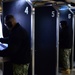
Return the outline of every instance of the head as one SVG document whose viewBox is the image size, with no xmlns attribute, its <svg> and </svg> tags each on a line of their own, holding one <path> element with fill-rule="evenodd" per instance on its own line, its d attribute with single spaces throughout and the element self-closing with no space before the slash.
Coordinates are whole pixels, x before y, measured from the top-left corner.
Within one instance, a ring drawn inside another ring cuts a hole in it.
<svg viewBox="0 0 75 75">
<path fill-rule="evenodd" d="M 11 29 L 16 25 L 16 21 L 13 15 L 8 15 L 6 16 L 5 16 L 4 20 L 4 24 L 9 30 L 13 30 Z"/>
<path fill-rule="evenodd" d="M 67 27 L 67 22 L 66 21 L 62 21 L 60 22 L 60 26 L 62 29 L 66 29 Z"/>
</svg>

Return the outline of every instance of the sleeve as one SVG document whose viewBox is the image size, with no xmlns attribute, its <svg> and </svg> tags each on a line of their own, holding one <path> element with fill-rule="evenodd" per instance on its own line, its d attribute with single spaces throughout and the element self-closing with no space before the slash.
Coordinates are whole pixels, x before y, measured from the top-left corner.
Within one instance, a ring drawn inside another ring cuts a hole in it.
<svg viewBox="0 0 75 75">
<path fill-rule="evenodd" d="M 0 56 L 7 57 L 12 56 L 18 52 L 18 50 L 20 50 L 22 46 L 21 47 L 22 43 L 22 38 L 17 36 L 16 34 L 16 38 L 14 35 L 10 40 L 9 38 L 10 41 L 8 45 L 8 48 L 4 49 L 5 50 L 0 51 Z"/>
<path fill-rule="evenodd" d="M 0 38 L 0 42 L 3 43 L 8 43 L 9 37 L 5 37 L 7 38 Z"/>
</svg>

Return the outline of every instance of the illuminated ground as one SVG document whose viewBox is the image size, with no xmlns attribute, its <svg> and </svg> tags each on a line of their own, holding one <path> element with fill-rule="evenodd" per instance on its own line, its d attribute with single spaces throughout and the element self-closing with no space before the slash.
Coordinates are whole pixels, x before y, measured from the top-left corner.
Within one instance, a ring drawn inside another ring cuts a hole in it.
<svg viewBox="0 0 75 75">
<path fill-rule="evenodd" d="M 70 75 L 75 75 L 75 69 L 73 69 Z M 68 75 L 69 74 L 65 74 L 63 75 Z M 58 75 L 62 75 L 61 73 Z"/>
</svg>

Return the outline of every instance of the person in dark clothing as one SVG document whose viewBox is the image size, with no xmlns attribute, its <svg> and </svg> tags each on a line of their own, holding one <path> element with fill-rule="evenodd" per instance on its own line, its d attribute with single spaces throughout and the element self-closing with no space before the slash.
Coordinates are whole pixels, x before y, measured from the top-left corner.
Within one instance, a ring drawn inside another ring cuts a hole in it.
<svg viewBox="0 0 75 75">
<path fill-rule="evenodd" d="M 13 67 L 15 71 L 13 71 L 14 74 L 12 75 L 23 75 L 25 71 L 24 70 L 23 68 L 26 68 L 24 67 L 26 63 L 27 64 L 30 64 L 31 60 L 31 50 L 29 38 L 27 31 L 22 27 L 21 27 L 19 23 L 16 22 L 16 20 L 13 15 L 7 15 L 4 20 L 5 26 L 9 29 L 10 33 L 9 32 L 9 37 L 5 38 L 0 38 L 0 42 L 4 43 L 8 43 L 8 47 L 5 49 L 1 51 L 0 52 L 0 56 L 7 57 L 8 58 L 10 62 L 14 64 Z M 21 70 L 20 74 L 19 71 L 19 70 Z M 27 66 L 28 69 L 28 65 Z"/>
<path fill-rule="evenodd" d="M 70 45 L 71 41 L 70 43 L 70 37 L 68 28 L 67 23 L 66 21 L 61 21 L 60 24 L 61 32 L 60 30 L 59 37 L 59 47 L 60 51 L 58 52 L 60 52 L 59 57 L 60 58 L 59 61 L 61 61 L 62 66 L 63 70 L 62 73 L 70 74 L 70 59 L 71 49 Z"/>
</svg>

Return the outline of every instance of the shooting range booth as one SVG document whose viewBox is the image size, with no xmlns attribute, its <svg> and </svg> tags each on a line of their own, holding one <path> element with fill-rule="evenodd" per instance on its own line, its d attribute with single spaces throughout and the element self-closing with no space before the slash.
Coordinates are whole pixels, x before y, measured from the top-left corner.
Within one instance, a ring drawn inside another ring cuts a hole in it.
<svg viewBox="0 0 75 75">
<path fill-rule="evenodd" d="M 57 11 L 54 7 L 54 3 L 49 3 L 49 5 L 46 4 L 49 2 L 44 3 L 46 2 L 42 2 L 41 1 L 37 2 L 34 2 L 32 9 L 33 10 L 32 13 L 33 22 L 32 26 L 33 25 L 32 27 L 34 27 L 33 30 L 33 36 L 34 34 L 33 38 L 34 37 L 33 41 L 34 45 L 34 58 L 35 56 L 34 61 L 35 65 L 34 66 L 34 73 L 35 71 L 34 75 L 57 75 L 58 66 L 57 62 L 58 58 L 57 54 L 58 56 L 58 44 L 57 46 L 58 42 L 58 33 L 57 33 L 59 29 L 57 28 L 59 28 L 58 25 L 58 18 L 59 16 Z"/>
<path fill-rule="evenodd" d="M 21 26 L 26 29 L 27 32 L 31 42 L 31 8 L 30 3 L 25 0 L 16 0 L 4 1 L 6 0 L 2 1 L 2 9 L 3 7 L 2 16 L 2 23 L 3 33 L 3 37 L 8 37 L 9 33 L 9 32 L 4 25 L 4 17 L 7 15 L 13 15 L 16 19 L 17 22 L 20 23 Z M 2 72 L 3 70 L 3 75 L 12 75 L 13 70 L 11 68 L 12 66 L 10 62 L 8 61 L 5 62 L 4 60 L 5 60 L 3 56 L 3 61 L 2 59 L 3 63 L 2 61 L 3 65 L 2 68 L 3 66 Z M 18 32 L 18 34 L 19 34 L 19 33 Z"/>
<path fill-rule="evenodd" d="M 61 3 L 57 3 L 58 8 L 60 16 L 59 18 L 59 22 L 62 21 L 66 21 L 68 26 L 68 30 L 70 37 L 69 36 L 70 40 L 70 45 L 69 45 L 71 49 L 70 62 L 70 69 L 73 69 L 74 57 L 74 14 L 69 6 L 65 3 L 59 4 Z M 61 30 L 59 26 L 59 28 L 59 33 Z M 59 52 L 60 54 L 60 50 L 59 48 Z M 59 23 L 59 25 L 60 25 L 60 24 Z M 59 41 L 60 41 L 60 40 L 59 39 Z M 60 44 L 60 43 L 59 42 L 59 44 Z M 59 62 L 59 64 L 60 64 L 60 63 Z"/>
</svg>

